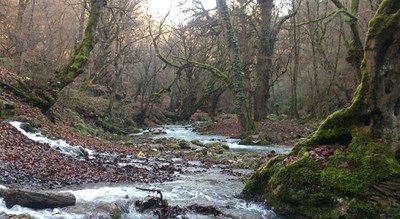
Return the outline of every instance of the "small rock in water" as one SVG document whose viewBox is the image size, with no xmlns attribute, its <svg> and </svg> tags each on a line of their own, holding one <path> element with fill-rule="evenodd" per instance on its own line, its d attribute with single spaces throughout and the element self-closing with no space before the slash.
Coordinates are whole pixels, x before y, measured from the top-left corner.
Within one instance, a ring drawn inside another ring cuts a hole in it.
<svg viewBox="0 0 400 219">
<path fill-rule="evenodd" d="M 148 209 L 157 208 L 161 207 L 161 200 L 159 198 L 153 197 L 143 202 L 139 200 L 135 201 L 135 206 L 138 211 L 142 211 L 142 212 Z"/>
<path fill-rule="evenodd" d="M 114 203 L 110 203 L 112 204 L 104 204 L 96 208 L 97 213 L 100 213 L 107 214 L 113 219 L 117 219 L 121 218 L 121 211 L 119 207 Z"/>
<path fill-rule="evenodd" d="M 17 214 L 19 215 L 11 214 L 7 214 L 4 212 L 0 212 L 0 218 L 3 219 L 30 219 L 32 218 L 29 214 L 23 213 L 25 214 Z"/>
<path fill-rule="evenodd" d="M 32 126 L 28 123 L 21 123 L 20 126 L 20 128 L 27 132 L 32 133 L 34 132 L 34 130 Z"/>
</svg>

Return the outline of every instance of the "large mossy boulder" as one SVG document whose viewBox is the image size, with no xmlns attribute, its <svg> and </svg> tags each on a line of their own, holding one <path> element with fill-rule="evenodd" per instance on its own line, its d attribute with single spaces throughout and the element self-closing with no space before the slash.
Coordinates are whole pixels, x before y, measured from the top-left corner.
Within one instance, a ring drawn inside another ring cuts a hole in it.
<svg viewBox="0 0 400 219">
<path fill-rule="evenodd" d="M 365 137 L 355 137 L 348 146 L 323 146 L 311 148 L 287 155 L 282 155 L 272 159 L 255 173 L 248 181 L 242 193 L 243 197 L 249 199 L 260 198 L 275 207 L 278 213 L 290 217 L 321 218 L 371 218 L 380 217 L 397 218 L 400 214 L 400 167 L 388 146 Z"/>
</svg>

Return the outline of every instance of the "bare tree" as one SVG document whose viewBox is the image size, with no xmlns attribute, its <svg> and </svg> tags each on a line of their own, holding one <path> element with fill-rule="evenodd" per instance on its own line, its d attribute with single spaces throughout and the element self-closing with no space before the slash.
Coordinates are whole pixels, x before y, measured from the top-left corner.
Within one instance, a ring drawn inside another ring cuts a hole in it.
<svg viewBox="0 0 400 219">
<path fill-rule="evenodd" d="M 260 11 L 260 28 L 261 28 L 259 36 L 258 50 L 256 70 L 256 85 L 254 93 L 254 120 L 259 121 L 266 118 L 267 112 L 267 102 L 270 96 L 270 83 L 273 67 L 273 58 L 275 50 L 275 43 L 276 43 L 278 34 L 286 20 L 287 20 L 296 14 L 296 9 L 294 12 L 283 17 L 278 21 L 276 25 L 273 25 L 272 15 L 273 7 L 274 9 L 273 1 L 269 0 L 257 0 Z"/>
</svg>

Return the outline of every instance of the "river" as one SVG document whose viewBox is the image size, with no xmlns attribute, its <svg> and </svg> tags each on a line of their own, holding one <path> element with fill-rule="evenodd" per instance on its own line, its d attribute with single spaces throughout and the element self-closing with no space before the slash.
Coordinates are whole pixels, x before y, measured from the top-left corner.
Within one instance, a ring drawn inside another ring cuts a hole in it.
<svg viewBox="0 0 400 219">
<path fill-rule="evenodd" d="M 224 174 L 221 171 L 221 167 L 203 168 L 193 160 L 189 171 L 185 171 L 185 173 L 176 173 L 177 179 L 171 182 L 143 184 L 139 183 L 121 184 L 99 184 L 82 186 L 78 186 L 62 189 L 61 192 L 66 191 L 71 192 L 76 196 L 77 200 L 76 205 L 71 207 L 42 210 L 35 210 L 19 206 L 15 206 L 10 209 L 6 208 L 3 199 L 0 197 L 0 212 L 5 212 L 8 214 L 15 214 L 28 213 L 34 218 L 104 218 L 104 215 L 98 212 L 98 206 L 115 203 L 121 210 L 123 218 L 156 218 L 152 213 L 140 213 L 135 210 L 134 203 L 136 200 L 140 200 L 149 195 L 156 195 L 149 192 L 143 191 L 136 188 L 159 189 L 171 207 L 177 205 L 183 207 L 195 204 L 206 206 L 214 206 L 219 208 L 225 216 L 222 218 L 244 218 L 248 219 L 269 218 L 278 218 L 276 214 L 266 204 L 260 203 L 248 203 L 238 197 L 244 185 L 239 176 Z M 223 141 L 228 143 L 230 150 L 243 152 L 244 151 L 252 152 L 273 150 L 277 153 L 287 153 L 291 148 L 277 145 L 271 146 L 244 146 L 238 144 L 239 139 L 231 139 L 225 136 L 200 135 L 193 131 L 191 126 L 169 125 L 161 128 L 164 132 L 164 134 L 148 137 L 155 138 L 175 138 L 190 141 L 195 139 L 205 143 L 216 141 Z M 43 136 L 40 132 L 32 133 L 28 133 L 20 128 L 21 123 L 17 122 L 9 122 L 16 128 L 29 138 L 33 140 L 48 144 L 53 148 L 58 150 L 68 156 L 74 156 L 85 151 L 90 157 L 97 156 L 96 151 L 87 149 L 78 145 L 70 145 L 66 142 L 62 140 L 53 140 Z M 184 215 L 189 218 L 214 218 L 206 215 L 192 213 Z M 251 173 L 252 170 L 242 169 L 235 169 L 238 175 Z M 174 165 L 180 166 L 180 159 L 174 159 Z M 126 163 L 137 163 L 137 161 L 131 161 L 127 160 Z M 112 154 L 107 154 L 101 156 L 112 156 Z M 0 187 L 5 188 L 1 184 Z"/>
</svg>

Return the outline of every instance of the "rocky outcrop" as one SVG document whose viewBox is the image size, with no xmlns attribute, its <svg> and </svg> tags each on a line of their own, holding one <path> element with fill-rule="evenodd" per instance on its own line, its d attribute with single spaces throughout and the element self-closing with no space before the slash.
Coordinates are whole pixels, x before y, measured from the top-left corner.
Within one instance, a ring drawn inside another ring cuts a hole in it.
<svg viewBox="0 0 400 219">
<path fill-rule="evenodd" d="M 10 208 L 14 206 L 14 205 L 18 205 L 35 209 L 42 209 L 51 208 L 64 207 L 68 206 L 75 205 L 76 200 L 75 196 L 71 193 L 44 192 L 36 192 L 24 190 L 14 189 L 4 189 L 0 191 L 0 196 L 3 197 L 7 207 Z"/>
</svg>

